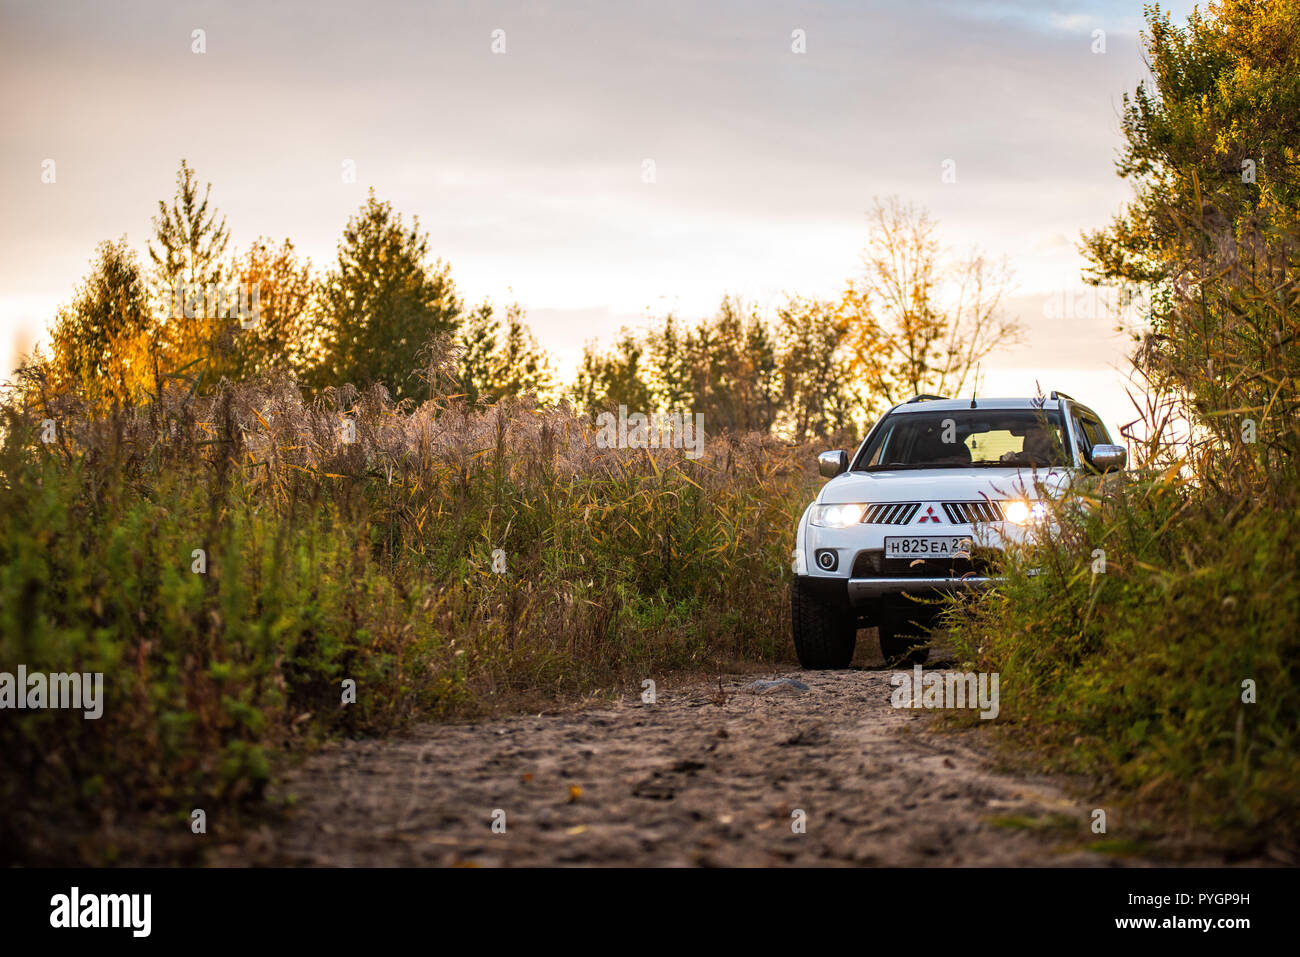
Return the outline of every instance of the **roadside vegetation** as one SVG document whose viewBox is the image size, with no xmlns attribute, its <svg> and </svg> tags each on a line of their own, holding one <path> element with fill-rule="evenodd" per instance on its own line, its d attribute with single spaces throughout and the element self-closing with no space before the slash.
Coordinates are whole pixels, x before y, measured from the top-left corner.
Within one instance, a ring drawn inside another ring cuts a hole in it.
<svg viewBox="0 0 1300 957">
<path fill-rule="evenodd" d="M 1120 173 L 1136 183 L 1136 199 L 1110 226 L 1084 238 L 1096 282 L 1146 290 L 1152 303 L 1148 328 L 1136 344 L 1133 364 L 1147 386 L 1127 433 L 1137 468 L 1060 509 L 1060 531 L 1008 563 L 1009 582 L 987 601 L 963 606 L 949 619 L 961 654 L 981 670 L 1002 672 L 1002 715 L 1016 743 L 1045 751 L 1059 767 L 1097 779 L 1096 804 L 1112 814 L 1108 835 L 1133 840 L 1214 836 L 1235 851 L 1296 863 L 1300 818 L 1300 519 L 1300 147 L 1293 123 L 1300 110 L 1300 3 L 1223 2 L 1179 27 L 1157 11 L 1149 12 L 1145 44 L 1154 79 L 1126 100 Z"/>
<path fill-rule="evenodd" d="M 702 672 L 777 659 L 785 652 L 790 528 L 814 485 L 810 450 L 764 436 L 712 437 L 698 461 L 675 450 L 599 449 L 588 417 L 513 401 L 477 411 L 437 396 L 410 410 L 397 407 L 381 391 L 333 393 L 308 406 L 293 381 L 225 385 L 204 398 L 177 387 L 146 407 L 88 419 L 69 396 L 50 400 L 37 415 L 9 407 L 0 457 L 0 657 L 4 670 L 105 673 L 103 717 L 85 721 L 79 711 L 29 711 L 0 734 L 0 845 L 7 860 L 131 859 L 157 852 L 157 828 L 188 837 L 190 810 L 203 807 L 214 832 L 227 831 L 233 813 L 261 796 L 278 750 L 325 736 L 382 733 L 414 717 L 464 716 L 606 689 L 681 670 Z M 58 441 L 40 443 L 41 421 L 53 414 Z"/>
</svg>

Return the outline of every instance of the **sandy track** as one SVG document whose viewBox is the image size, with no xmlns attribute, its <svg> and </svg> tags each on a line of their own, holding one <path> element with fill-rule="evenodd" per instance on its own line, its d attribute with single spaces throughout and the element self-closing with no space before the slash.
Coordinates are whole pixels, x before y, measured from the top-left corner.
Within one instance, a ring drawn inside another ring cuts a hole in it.
<svg viewBox="0 0 1300 957">
<path fill-rule="evenodd" d="M 1001 816 L 1087 818 L 1088 808 L 1068 799 L 1054 782 L 998 774 L 968 734 L 927 733 L 925 712 L 893 709 L 886 670 L 858 669 L 844 672 L 791 672 L 810 687 L 806 694 L 738 694 L 754 675 L 723 678 L 726 700 L 719 704 L 717 682 L 658 688 L 658 702 L 647 706 L 636 696 L 583 710 L 452 725 L 425 725 L 397 738 L 332 744 L 293 770 L 283 786 L 300 800 L 286 820 L 243 845 L 218 851 L 211 862 L 361 866 L 398 865 L 1068 865 L 1116 863 L 1111 859 L 1079 849 L 1079 837 L 1060 831 L 997 827 L 991 820 Z M 497 808 L 505 813 L 506 833 L 494 834 L 490 825 Z M 792 812 L 806 811 L 806 833 L 794 833 Z"/>
</svg>

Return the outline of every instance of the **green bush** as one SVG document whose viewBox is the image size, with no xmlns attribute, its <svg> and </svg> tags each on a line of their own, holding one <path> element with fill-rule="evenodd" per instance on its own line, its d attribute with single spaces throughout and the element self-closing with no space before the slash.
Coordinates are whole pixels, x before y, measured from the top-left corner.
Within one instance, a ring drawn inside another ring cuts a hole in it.
<svg viewBox="0 0 1300 957">
<path fill-rule="evenodd" d="M 1001 719 L 1021 743 L 1033 746 L 1064 770 L 1087 773 L 1100 783 L 1098 798 L 1122 804 L 1157 830 L 1215 832 L 1230 840 L 1250 844 L 1272 839 L 1294 844 L 1300 812 L 1300 684 L 1300 634 L 1300 537 L 1293 503 L 1279 510 L 1188 487 L 1174 477 L 1156 474 L 1114 486 L 1089 510 L 1063 509 L 1059 533 L 1006 562 L 1006 583 L 983 602 L 963 605 L 949 617 L 956 648 L 976 669 L 1001 672 Z M 1257 701 L 1243 703 L 1245 680 L 1255 682 Z M 1096 549 L 1104 549 L 1104 571 L 1095 574 Z"/>
</svg>

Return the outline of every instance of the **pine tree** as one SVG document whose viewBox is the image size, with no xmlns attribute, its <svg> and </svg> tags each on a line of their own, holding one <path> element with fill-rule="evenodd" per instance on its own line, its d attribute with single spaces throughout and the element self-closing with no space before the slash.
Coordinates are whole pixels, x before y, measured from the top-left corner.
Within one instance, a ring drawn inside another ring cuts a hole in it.
<svg viewBox="0 0 1300 957">
<path fill-rule="evenodd" d="M 791 297 L 778 311 L 779 362 L 784 429 L 798 441 L 851 427 L 860 403 L 848 357 L 849 322 L 836 309 L 833 303 Z"/>
<path fill-rule="evenodd" d="M 655 397 L 647 380 L 649 371 L 647 367 L 645 346 L 630 330 L 623 328 L 613 350 L 607 354 L 600 353 L 593 342 L 585 345 L 582 363 L 572 391 L 575 403 L 593 413 L 616 410 L 621 405 L 626 406 L 629 412 L 649 413 L 655 410 Z"/>
<path fill-rule="evenodd" d="M 664 319 L 660 328 L 650 335 L 648 348 L 651 365 L 655 373 L 655 391 L 661 407 L 665 411 L 679 411 L 689 408 L 693 399 L 693 385 L 690 355 L 688 351 L 688 334 L 684 335 L 674 315 L 669 313 Z"/>
<path fill-rule="evenodd" d="M 462 306 L 455 293 L 448 266 L 439 260 L 427 264 L 428 236 L 420 232 L 418 217 L 408 229 L 389 203 L 377 201 L 372 190 L 360 212 L 349 220 L 338 248 L 335 266 L 323 279 L 320 298 L 323 343 L 321 360 L 310 379 L 318 386 L 352 383 L 362 387 L 379 381 L 397 399 L 419 391 L 418 378 L 414 375 L 420 350 L 437 334 L 454 334 L 459 326 Z"/>
<path fill-rule="evenodd" d="M 147 247 L 154 268 L 153 301 L 163 318 L 163 344 L 171 367 L 176 368 L 206 365 L 229 341 L 231 328 L 239 320 L 216 316 L 216 304 L 207 297 L 207 286 L 221 283 L 223 276 L 223 258 L 229 238 L 226 222 L 210 205 L 211 182 L 207 185 L 200 199 L 194 170 L 182 159 L 176 182 L 176 190 L 170 206 L 163 200 L 158 201 L 159 214 L 153 218 L 154 238 Z M 178 283 L 201 291 L 202 300 L 190 304 L 195 315 L 187 317 L 184 299 L 175 301 Z"/>
<path fill-rule="evenodd" d="M 530 394 L 545 400 L 555 385 L 547 354 L 539 346 L 524 320 L 523 310 L 515 303 L 508 308 L 504 330 L 490 304 L 484 303 L 463 322 L 459 338 L 463 389 L 468 402 L 492 404 L 506 398 Z"/>
</svg>

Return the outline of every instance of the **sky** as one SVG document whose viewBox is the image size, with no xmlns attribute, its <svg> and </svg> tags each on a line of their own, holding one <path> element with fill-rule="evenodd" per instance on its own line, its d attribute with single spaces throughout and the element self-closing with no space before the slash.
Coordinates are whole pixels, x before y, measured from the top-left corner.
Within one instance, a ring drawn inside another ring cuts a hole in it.
<svg viewBox="0 0 1300 957">
<path fill-rule="evenodd" d="M 0 376 L 37 340 L 86 272 L 98 242 L 123 236 L 143 255 L 159 199 L 170 199 L 181 158 L 195 168 L 242 250 L 258 235 L 291 240 L 318 270 L 330 266 L 343 227 L 371 189 L 405 215 L 416 216 L 468 304 L 518 302 L 563 376 L 570 375 L 586 340 L 609 342 L 623 325 L 637 330 L 669 311 L 692 322 L 712 314 L 723 294 L 740 295 L 771 315 L 785 295 L 837 297 L 858 267 L 873 198 L 895 195 L 930 211 L 947 246 L 1007 258 L 1016 278 L 1006 309 L 1026 327 L 1023 343 L 1000 349 L 984 363 L 987 396 L 1060 389 L 1095 407 L 1114 429 L 1133 417 L 1125 389 L 1128 343 L 1103 300 L 1080 281 L 1079 234 L 1106 224 L 1131 194 L 1115 173 L 1123 95 L 1147 75 L 1139 49 L 1141 2 L 890 2 L 397 2 L 0 2 Z M 1161 4 L 1182 19 L 1191 3 Z"/>
</svg>

